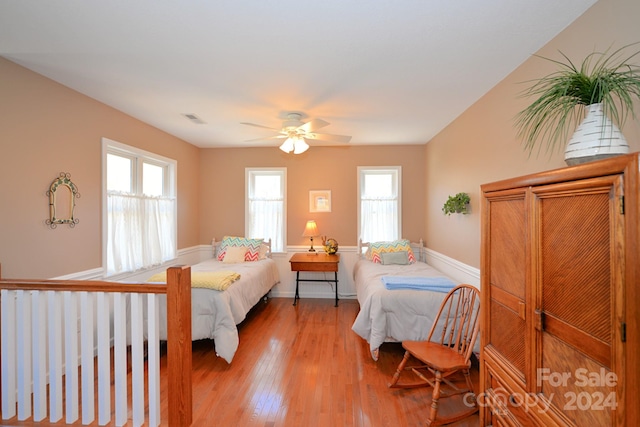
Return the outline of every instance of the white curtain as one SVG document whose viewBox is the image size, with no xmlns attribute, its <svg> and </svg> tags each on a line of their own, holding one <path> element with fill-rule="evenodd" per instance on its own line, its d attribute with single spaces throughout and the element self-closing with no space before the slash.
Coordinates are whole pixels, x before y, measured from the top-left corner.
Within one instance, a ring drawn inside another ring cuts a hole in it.
<svg viewBox="0 0 640 427">
<path fill-rule="evenodd" d="M 264 198 L 249 199 L 249 233 L 247 237 L 271 239 L 272 249 L 273 252 L 284 252 L 284 243 L 282 240 L 282 233 L 278 231 L 284 229 L 284 201 L 280 198 L 273 199 Z"/>
<path fill-rule="evenodd" d="M 107 275 L 111 275 L 123 272 L 133 271 L 160 264 L 176 257 L 176 253 L 176 198 L 140 196 L 112 192 L 108 192 L 107 197 Z"/>
<path fill-rule="evenodd" d="M 361 200 L 361 237 L 365 242 L 388 241 L 398 239 L 398 200 L 394 197 L 370 197 L 372 198 L 363 197 Z"/>
</svg>

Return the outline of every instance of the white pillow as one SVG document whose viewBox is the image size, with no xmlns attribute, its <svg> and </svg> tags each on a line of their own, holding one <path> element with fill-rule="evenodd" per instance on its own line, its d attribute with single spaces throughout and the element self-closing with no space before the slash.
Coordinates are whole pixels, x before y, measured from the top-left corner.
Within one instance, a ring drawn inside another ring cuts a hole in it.
<svg viewBox="0 0 640 427">
<path fill-rule="evenodd" d="M 245 260 L 245 254 L 247 251 L 247 247 L 241 246 L 231 246 L 226 248 L 227 249 L 223 259 L 223 263 L 243 263 Z"/>
</svg>

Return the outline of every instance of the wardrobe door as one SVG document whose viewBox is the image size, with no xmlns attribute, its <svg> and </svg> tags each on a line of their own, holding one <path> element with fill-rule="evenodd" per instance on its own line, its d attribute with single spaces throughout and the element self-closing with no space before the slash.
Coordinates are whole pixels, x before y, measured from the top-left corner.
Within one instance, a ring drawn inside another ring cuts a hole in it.
<svg viewBox="0 0 640 427">
<path fill-rule="evenodd" d="M 536 392 L 542 403 L 568 424 L 602 426 L 617 425 L 620 412 L 617 408 L 623 387 L 623 371 L 621 326 L 623 321 L 624 221 L 622 202 L 623 189 L 621 175 L 598 178 L 533 188 L 533 225 L 532 253 L 534 269 L 532 278 L 535 303 L 534 319 L 536 355 Z"/>
<path fill-rule="evenodd" d="M 485 194 L 483 213 L 483 263 L 485 267 L 483 273 L 483 303 L 488 308 L 485 312 L 482 341 L 485 353 L 494 363 L 502 365 L 502 369 L 508 372 L 520 387 L 525 387 L 526 379 L 528 349 L 525 317 L 526 300 L 527 250 L 527 229 L 526 225 L 527 207 L 526 189 L 511 190 Z"/>
</svg>

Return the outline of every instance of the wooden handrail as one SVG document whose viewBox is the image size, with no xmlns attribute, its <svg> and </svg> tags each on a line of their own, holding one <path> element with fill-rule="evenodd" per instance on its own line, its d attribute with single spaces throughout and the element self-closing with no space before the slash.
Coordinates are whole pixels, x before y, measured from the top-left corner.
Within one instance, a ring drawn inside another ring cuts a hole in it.
<svg viewBox="0 0 640 427">
<path fill-rule="evenodd" d="M 192 425 L 192 389 L 191 372 L 192 362 L 191 333 L 191 270 L 189 266 L 171 267 L 167 269 L 167 284 L 153 284 L 125 283 L 102 281 L 2 279 L 0 265 L 0 289 L 14 290 L 65 291 L 79 292 L 83 291 L 92 292 L 106 292 L 167 294 L 167 324 L 168 418 L 168 424 L 172 427 L 180 427 Z"/>
<path fill-rule="evenodd" d="M 8 279 L 6 280 L 0 280 L 0 289 L 17 290 L 63 291 L 68 291 L 77 292 L 81 291 L 94 292 L 105 292 L 140 293 L 167 294 L 169 285 L 161 284 L 143 284 L 133 283 L 129 284 L 123 283 L 103 281 L 80 281 L 58 280 L 37 280 L 15 279 Z"/>
</svg>

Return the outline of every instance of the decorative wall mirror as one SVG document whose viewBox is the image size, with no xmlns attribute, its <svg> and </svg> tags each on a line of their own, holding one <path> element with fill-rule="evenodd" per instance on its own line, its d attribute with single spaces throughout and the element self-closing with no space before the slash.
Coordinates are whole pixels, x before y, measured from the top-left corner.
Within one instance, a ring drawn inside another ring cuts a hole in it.
<svg viewBox="0 0 640 427">
<path fill-rule="evenodd" d="M 50 217 L 46 220 L 46 224 L 50 226 L 53 230 L 59 224 L 67 224 L 73 228 L 80 220 L 74 217 L 75 199 L 80 197 L 77 187 L 70 179 L 71 175 L 70 173 L 61 172 L 57 178 L 53 180 L 48 191 L 46 193 L 49 198 Z"/>
</svg>

